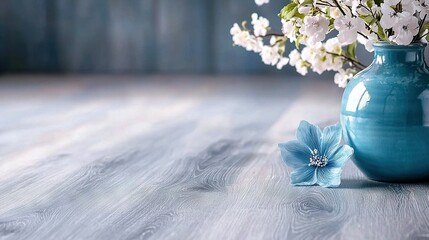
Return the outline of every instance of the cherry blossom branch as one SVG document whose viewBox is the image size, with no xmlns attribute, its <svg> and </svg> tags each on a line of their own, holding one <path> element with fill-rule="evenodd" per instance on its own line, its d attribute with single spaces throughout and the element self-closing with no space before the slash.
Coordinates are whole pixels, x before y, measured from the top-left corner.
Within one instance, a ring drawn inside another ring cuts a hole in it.
<svg viewBox="0 0 429 240">
<path fill-rule="evenodd" d="M 320 5 L 318 4 L 322 5 L 319 3 L 322 3 L 326 6 L 332 7 L 336 7 L 330 3 L 326 1 L 320 0 L 320 2 L 319 0 L 317 4 Z"/>
<path fill-rule="evenodd" d="M 362 33 L 358 31 L 357 33 L 366 39 L 369 39 L 368 36 L 367 36 Z"/>
<path fill-rule="evenodd" d="M 363 4 L 361 3 L 358 5 L 364 8 L 371 13 L 371 14 L 375 19 L 376 17 L 374 13 L 373 13 L 372 9 L 371 9 Z"/>
<path fill-rule="evenodd" d="M 429 34 L 429 32 L 428 32 L 424 34 L 418 39 L 419 41 Z"/>
<path fill-rule="evenodd" d="M 284 37 L 285 35 L 284 34 L 276 33 L 268 33 L 264 36 L 262 37 L 268 37 L 272 36 L 279 37 Z"/>
<path fill-rule="evenodd" d="M 344 11 L 337 0 L 333 0 L 335 4 L 344 16 L 346 15 L 345 11 Z"/>
<path fill-rule="evenodd" d="M 424 24 L 425 20 L 427 16 L 427 14 L 425 14 L 424 18 L 422 20 L 419 25 L 419 33 L 420 33 Z M 422 38 L 428 34 L 427 32 L 426 34 L 424 34 L 419 38 L 415 37 L 417 38 L 414 40 L 419 41 L 422 39 L 424 39 Z"/>
<path fill-rule="evenodd" d="M 329 51 L 325 52 L 334 56 L 341 57 L 348 61 L 360 70 L 362 70 L 366 68 L 367 66 L 364 65 L 358 61 L 343 54 L 339 54 L 331 52 L 327 52 Z"/>
</svg>

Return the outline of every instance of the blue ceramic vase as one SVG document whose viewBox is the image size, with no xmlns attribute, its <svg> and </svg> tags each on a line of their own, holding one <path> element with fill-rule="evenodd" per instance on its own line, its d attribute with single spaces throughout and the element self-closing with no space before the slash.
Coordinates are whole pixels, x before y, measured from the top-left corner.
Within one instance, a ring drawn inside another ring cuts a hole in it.
<svg viewBox="0 0 429 240">
<path fill-rule="evenodd" d="M 429 71 L 424 59 L 425 44 L 413 44 L 406 46 L 400 46 L 387 43 L 375 43 L 374 59 L 371 65 L 354 77 L 349 83 L 343 95 L 341 110 L 341 121 L 345 142 L 355 149 L 354 162 L 357 166 L 368 178 L 379 181 L 392 182 L 406 182 L 425 181 L 429 180 Z"/>
</svg>

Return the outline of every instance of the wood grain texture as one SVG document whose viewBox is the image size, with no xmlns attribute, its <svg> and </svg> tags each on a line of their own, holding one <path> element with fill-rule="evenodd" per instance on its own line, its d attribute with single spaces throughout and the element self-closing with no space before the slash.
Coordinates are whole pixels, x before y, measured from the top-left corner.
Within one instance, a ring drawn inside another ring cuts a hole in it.
<svg viewBox="0 0 429 240">
<path fill-rule="evenodd" d="M 281 161 L 276 143 L 293 139 L 298 122 L 302 119 L 324 126 L 338 121 L 341 92 L 332 82 L 256 77 L 140 77 L 104 76 L 84 77 L 62 76 L 2 76 L 0 85 L 0 239 L 425 239 L 429 237 L 429 188 L 427 184 L 387 184 L 368 181 L 350 161 L 344 171 L 342 183 L 338 189 L 326 189 L 319 187 L 290 187 L 289 182 L 289 171 Z"/>
</svg>

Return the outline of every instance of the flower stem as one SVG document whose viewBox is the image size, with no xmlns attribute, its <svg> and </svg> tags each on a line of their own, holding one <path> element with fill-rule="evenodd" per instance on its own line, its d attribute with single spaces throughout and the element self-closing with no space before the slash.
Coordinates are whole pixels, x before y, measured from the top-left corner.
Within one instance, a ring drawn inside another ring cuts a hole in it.
<svg viewBox="0 0 429 240">
<path fill-rule="evenodd" d="M 422 20 L 419 25 L 419 33 L 420 33 L 423 27 L 425 20 L 427 16 L 427 14 L 425 14 L 424 18 Z M 426 34 L 427 36 L 427 33 L 423 35 L 419 38 L 416 37 L 416 41 L 420 41 Z"/>
<path fill-rule="evenodd" d="M 335 4 L 339 9 L 344 16 L 346 15 L 345 11 L 342 9 L 338 1 L 337 0 L 333 0 Z"/>
<path fill-rule="evenodd" d="M 373 10 L 361 3 L 358 5 L 364 8 L 369 12 L 370 12 L 373 17 L 376 18 L 376 17 L 373 11 L 371 11 Z"/>
<path fill-rule="evenodd" d="M 419 38 L 419 41 L 429 34 L 429 32 L 424 34 Z"/>
<path fill-rule="evenodd" d="M 326 1 L 320 0 L 317 4 L 323 3 L 324 4 L 326 5 L 324 6 L 335 7 L 335 6 L 330 3 Z"/>
<path fill-rule="evenodd" d="M 343 54 L 339 54 L 331 52 L 325 52 L 334 56 L 341 57 L 348 61 L 352 64 L 357 68 L 360 70 L 362 70 L 366 68 L 367 66 L 364 65 L 358 61 Z"/>
<path fill-rule="evenodd" d="M 357 33 L 366 39 L 369 39 L 367 38 L 369 37 L 364 34 L 360 32 L 357 32 Z"/>
<path fill-rule="evenodd" d="M 275 37 L 284 37 L 285 35 L 284 34 L 276 33 L 268 33 L 264 36 L 263 37 L 277 36 Z"/>
</svg>

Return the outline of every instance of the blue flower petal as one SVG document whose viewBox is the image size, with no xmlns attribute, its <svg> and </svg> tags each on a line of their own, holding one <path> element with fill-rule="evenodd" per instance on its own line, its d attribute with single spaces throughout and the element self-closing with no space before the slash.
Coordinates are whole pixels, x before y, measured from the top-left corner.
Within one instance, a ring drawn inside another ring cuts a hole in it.
<svg viewBox="0 0 429 240">
<path fill-rule="evenodd" d="M 307 166 L 303 167 L 302 167 L 295 170 L 291 173 L 291 183 L 292 185 L 301 186 L 306 186 L 313 185 L 315 184 L 317 179 L 316 180 L 315 172 L 316 168 Z"/>
<path fill-rule="evenodd" d="M 341 126 L 338 122 L 336 125 L 329 126 L 325 128 L 324 129 L 322 134 L 321 143 L 321 148 L 320 150 L 322 155 L 326 155 L 326 156 L 330 155 L 333 150 L 335 150 L 340 143 L 341 139 L 341 134 L 342 134 L 341 130 Z"/>
<path fill-rule="evenodd" d="M 330 167 L 343 167 L 346 161 L 352 156 L 354 151 L 353 148 L 347 145 L 343 145 L 343 146 L 336 148 L 333 152 L 332 150 L 332 154 L 328 156 L 328 162 L 327 166 Z"/>
<path fill-rule="evenodd" d="M 281 144 L 278 145 L 280 149 L 282 158 L 285 163 L 289 166 L 293 168 L 298 168 L 309 165 L 308 164 L 311 153 L 308 147 L 304 144 L 296 140 L 294 140 L 289 142 Z"/>
<path fill-rule="evenodd" d="M 320 151 L 320 141 L 322 133 L 319 127 L 309 123 L 306 121 L 301 121 L 299 126 L 297 130 L 296 136 L 298 140 L 304 143 L 312 150 L 316 149 Z"/>
<path fill-rule="evenodd" d="M 323 187 L 337 187 L 340 185 L 341 181 L 341 175 L 342 169 L 339 167 L 320 167 L 322 168 L 317 168 L 317 184 Z"/>
</svg>

